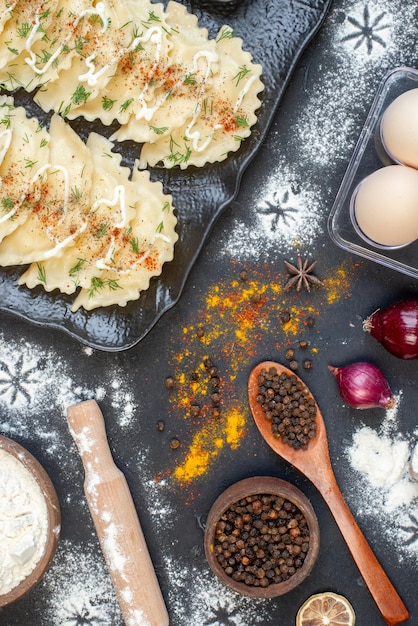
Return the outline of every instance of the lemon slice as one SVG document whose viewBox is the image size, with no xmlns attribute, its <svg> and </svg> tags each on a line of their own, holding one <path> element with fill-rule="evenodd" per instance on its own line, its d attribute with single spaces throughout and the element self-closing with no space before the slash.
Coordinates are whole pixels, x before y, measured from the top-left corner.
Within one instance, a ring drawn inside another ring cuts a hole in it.
<svg viewBox="0 0 418 626">
<path fill-rule="evenodd" d="M 332 592 L 324 592 L 310 596 L 304 603 L 299 610 L 296 619 L 296 626 L 355 626 L 355 614 L 352 606 L 346 598 Z"/>
</svg>

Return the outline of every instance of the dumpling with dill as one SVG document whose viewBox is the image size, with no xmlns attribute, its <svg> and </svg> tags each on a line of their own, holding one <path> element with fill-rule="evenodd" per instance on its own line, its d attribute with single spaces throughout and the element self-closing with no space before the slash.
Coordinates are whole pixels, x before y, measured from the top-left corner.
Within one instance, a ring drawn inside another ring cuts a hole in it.
<svg viewBox="0 0 418 626">
<path fill-rule="evenodd" d="M 29 48 L 39 46 L 42 55 L 46 45 L 43 40 L 46 31 L 52 21 L 59 0 L 18 0 L 3 9 L 2 15 L 9 16 L 4 23 L 3 29 L 0 35 L 0 82 L 4 88 L 12 91 L 22 86 L 28 91 L 32 91 L 41 81 L 33 80 L 37 77 L 26 61 L 30 56 Z"/>
<path fill-rule="evenodd" d="M 173 210 L 171 196 L 164 194 L 161 183 L 151 182 L 148 173 L 138 171 L 136 166 L 132 172 L 127 168 L 121 166 L 121 154 L 111 152 L 113 144 L 102 136 L 92 133 L 87 140 L 86 147 L 90 153 L 93 167 L 91 188 L 87 196 L 90 208 L 86 220 L 86 228 L 80 232 L 62 256 L 33 263 L 21 277 L 19 282 L 31 288 L 41 284 L 47 292 L 58 288 L 62 293 L 72 294 L 81 288 L 72 308 L 73 312 L 82 306 L 88 310 L 101 306 L 117 305 L 125 306 L 128 301 L 138 299 L 142 291 L 148 288 L 151 277 L 161 273 L 164 263 L 173 259 L 175 243 L 177 239 L 175 228 L 177 222 Z"/>
<path fill-rule="evenodd" d="M 161 274 L 165 263 L 174 259 L 174 249 L 178 236 L 175 230 L 177 222 L 173 209 L 171 196 L 165 194 L 161 183 L 150 181 L 149 173 L 139 171 L 135 165 L 132 175 L 132 181 L 137 187 L 135 208 L 136 212 L 135 216 L 116 242 L 112 259 L 100 272 L 96 271 L 89 288 L 82 289 L 73 304 L 72 312 L 81 307 L 87 310 L 114 304 L 124 306 L 130 301 L 138 299 L 141 293 L 148 288 L 152 277 Z"/>
<path fill-rule="evenodd" d="M 75 23 L 72 30 L 68 29 L 67 36 L 62 37 L 62 54 L 69 48 L 67 55 L 71 57 L 67 67 L 62 67 L 56 77 L 47 81 L 36 94 L 35 101 L 46 111 L 51 109 L 59 113 L 64 117 L 77 117 L 77 109 L 103 90 L 116 70 L 120 58 L 133 41 L 129 27 L 130 15 L 124 3 L 111 0 L 102 0 L 96 4 L 82 10 Z M 67 0 L 69 8 L 71 3 Z"/>
<path fill-rule="evenodd" d="M 85 145 L 85 162 L 89 164 L 90 187 L 84 195 L 79 194 L 78 202 L 82 202 L 87 206 L 85 227 L 77 236 L 60 259 L 52 258 L 33 264 L 21 278 L 20 283 L 32 288 L 41 283 L 48 292 L 57 289 L 68 294 L 74 293 L 79 286 L 89 288 L 93 277 L 99 270 L 97 266 L 112 254 L 113 241 L 121 229 L 126 227 L 135 214 L 134 206 L 137 190 L 130 180 L 130 168 L 121 167 L 121 155 L 111 152 L 112 144 L 105 138 L 95 133 L 91 133 Z"/>
<path fill-rule="evenodd" d="M 45 128 L 41 128 L 37 119 L 27 117 L 25 109 L 21 107 L 15 107 L 13 97 L 2 95 L 0 99 L 0 231 L 0 242 L 14 231 L 28 219 L 32 206 L 39 199 L 41 183 L 39 178 L 34 175 L 36 171 L 45 166 L 49 158 L 49 134 Z"/>
<path fill-rule="evenodd" d="M 263 89 L 261 78 L 262 67 L 252 62 L 252 55 L 242 49 L 242 40 L 234 35 L 230 27 L 224 26 L 219 33 L 216 42 L 216 49 L 219 65 L 219 71 L 213 75 L 211 83 L 201 95 L 192 114 L 184 124 L 158 140 L 153 144 L 148 143 L 143 146 L 139 161 L 141 168 L 151 167 L 161 163 L 166 169 L 178 165 L 182 170 L 191 165 L 200 167 L 205 164 L 226 159 L 229 153 L 238 150 L 241 144 L 251 133 L 251 129 L 257 120 L 256 111 L 261 105 L 258 95 Z"/>
<path fill-rule="evenodd" d="M 49 149 L 48 162 L 41 166 L 35 159 L 27 167 L 30 178 L 30 186 L 37 187 L 38 195 L 33 199 L 30 187 L 22 203 L 28 212 L 27 219 L 0 243 L 0 265 L 20 265 L 52 258 L 59 258 L 64 251 L 87 226 L 86 214 L 89 208 L 88 194 L 91 181 L 92 167 L 87 148 L 81 139 L 60 117 L 55 115 L 51 120 L 49 131 Z"/>
<path fill-rule="evenodd" d="M 148 79 L 149 83 L 133 94 L 135 98 L 129 109 L 130 115 L 123 120 L 118 118 L 122 125 L 111 138 L 118 141 L 131 140 L 141 143 L 148 142 L 153 143 L 184 123 L 193 113 L 199 100 L 212 79 L 212 75 L 218 71 L 216 48 L 215 41 L 209 39 L 207 29 L 199 27 L 197 16 L 188 12 L 186 8 L 177 2 L 168 2 L 164 16 L 168 47 L 166 53 L 159 56 L 158 63 L 155 62 Z"/>
<path fill-rule="evenodd" d="M 169 51 L 172 45 L 170 41 L 170 29 L 166 23 L 163 5 L 143 1 L 139 2 L 124 2 L 130 16 L 123 28 L 124 32 L 130 42 L 120 49 L 115 69 L 109 77 L 107 84 L 95 94 L 91 94 L 75 109 L 70 107 L 66 112 L 70 120 L 80 115 L 89 121 L 100 119 L 103 124 L 110 125 L 115 120 L 122 124 L 126 123 L 131 117 L 147 107 L 147 103 L 153 105 L 155 89 L 162 79 Z"/>
</svg>

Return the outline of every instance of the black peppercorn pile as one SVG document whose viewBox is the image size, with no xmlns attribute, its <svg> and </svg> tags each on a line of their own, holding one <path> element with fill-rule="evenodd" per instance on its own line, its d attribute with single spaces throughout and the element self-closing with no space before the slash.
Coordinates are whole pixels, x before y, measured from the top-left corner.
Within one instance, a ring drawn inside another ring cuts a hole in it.
<svg viewBox="0 0 418 626">
<path fill-rule="evenodd" d="M 309 548 L 310 537 L 307 522 L 302 512 L 291 502 L 285 498 L 273 495 L 253 495 L 245 498 L 230 506 L 221 517 L 216 526 L 215 533 L 215 555 L 224 572 L 235 581 L 256 587 L 267 587 L 271 584 L 284 582 L 293 576 L 302 566 Z"/>
<path fill-rule="evenodd" d="M 272 430 L 274 437 L 281 437 L 283 442 L 297 449 L 307 449 L 310 440 L 316 436 L 316 404 L 307 387 L 294 375 L 289 375 L 284 372 L 279 374 L 274 367 L 267 370 L 263 369 L 258 379 L 258 388 L 257 401 L 263 409 L 266 418 L 271 421 Z"/>
</svg>

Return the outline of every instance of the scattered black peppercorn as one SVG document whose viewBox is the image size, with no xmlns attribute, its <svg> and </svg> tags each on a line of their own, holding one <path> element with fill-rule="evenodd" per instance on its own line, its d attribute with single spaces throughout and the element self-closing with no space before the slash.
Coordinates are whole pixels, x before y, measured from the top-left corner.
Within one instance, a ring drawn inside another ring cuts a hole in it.
<svg viewBox="0 0 418 626">
<path fill-rule="evenodd" d="M 191 405 L 190 412 L 193 417 L 195 417 L 199 416 L 201 412 L 201 407 L 196 403 L 194 403 Z"/>
<path fill-rule="evenodd" d="M 180 445 L 180 441 L 176 438 L 172 438 L 170 441 L 170 448 L 173 449 L 177 449 Z"/>
<path fill-rule="evenodd" d="M 303 368 L 307 370 L 312 369 L 313 367 L 313 362 L 309 359 L 305 359 L 302 364 Z"/>
<path fill-rule="evenodd" d="M 240 272 L 239 277 L 242 282 L 246 282 L 248 279 L 248 275 L 247 271 L 244 270 Z"/>
<path fill-rule="evenodd" d="M 198 327 L 198 330 L 197 328 L 196 334 L 198 338 L 202 338 L 203 337 L 205 333 L 203 327 Z"/>
<path fill-rule="evenodd" d="M 261 300 L 261 294 L 259 293 L 254 293 L 251 298 L 251 300 L 253 303 L 254 304 L 259 304 Z"/>
<path fill-rule="evenodd" d="M 299 343 L 299 347 L 304 350 L 308 347 L 309 343 L 307 340 L 300 340 Z"/>
<path fill-rule="evenodd" d="M 212 360 L 208 357 L 206 357 L 203 362 L 205 367 L 209 369 L 210 368 L 214 365 L 213 364 Z"/>
<path fill-rule="evenodd" d="M 175 381 L 173 377 L 169 376 L 165 379 L 165 385 L 167 389 L 171 389 L 175 387 Z"/>
<path fill-rule="evenodd" d="M 214 389 L 218 389 L 220 384 L 220 381 L 218 377 L 216 376 L 212 377 L 211 377 L 209 382 L 210 382 L 211 387 Z"/>
<path fill-rule="evenodd" d="M 258 381 L 258 389 L 257 402 L 261 405 L 266 417 L 271 423 L 273 436 L 282 438 L 283 442 L 296 449 L 307 449 L 310 440 L 316 436 L 316 404 L 307 387 L 293 374 L 278 373 L 275 367 L 267 369 L 262 369 Z"/>
<path fill-rule="evenodd" d="M 308 316 L 306 319 L 306 325 L 309 327 L 314 327 L 315 325 L 315 320 L 312 316 Z"/>
<path fill-rule="evenodd" d="M 219 371 L 209 356 L 203 358 L 203 363 L 207 377 L 208 394 L 212 402 L 212 407 L 203 407 L 198 401 L 191 401 L 190 406 L 190 415 L 196 419 L 207 408 L 212 417 L 216 418 L 220 417 L 221 411 L 221 381 L 219 375 Z M 172 376 L 168 376 L 165 380 L 165 385 L 168 390 L 170 390 L 176 386 L 176 381 Z M 195 382 L 201 379 L 201 373 L 197 371 L 192 371 L 189 376 L 191 382 Z M 177 447 L 180 443 L 176 446 L 174 438 L 170 444 L 172 448 Z"/>
<path fill-rule="evenodd" d="M 285 358 L 288 360 L 292 360 L 294 358 L 295 352 L 293 349 L 288 349 L 285 354 Z"/>
<path fill-rule="evenodd" d="M 310 531 L 305 517 L 296 505 L 283 497 L 267 494 L 256 494 L 242 499 L 231 505 L 222 515 L 215 528 L 214 551 L 218 562 L 228 576 L 249 586 L 267 587 L 271 584 L 284 582 L 293 576 L 303 565 L 310 546 Z"/>
<path fill-rule="evenodd" d="M 299 362 L 296 360 L 292 359 L 289 363 L 289 367 L 292 371 L 296 371 L 297 370 L 299 366 Z"/>
<path fill-rule="evenodd" d="M 280 317 L 279 318 L 281 323 L 284 324 L 288 323 L 290 320 L 291 316 L 289 311 L 285 310 L 280 313 Z"/>
<path fill-rule="evenodd" d="M 163 420 L 159 420 L 158 422 L 157 420 L 156 426 L 157 430 L 162 432 L 164 430 L 165 426 L 165 422 Z"/>
</svg>

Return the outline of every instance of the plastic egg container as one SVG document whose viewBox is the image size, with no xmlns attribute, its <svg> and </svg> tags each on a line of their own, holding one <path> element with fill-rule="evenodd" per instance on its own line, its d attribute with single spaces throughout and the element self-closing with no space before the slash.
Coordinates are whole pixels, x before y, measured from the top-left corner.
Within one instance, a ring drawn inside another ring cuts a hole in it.
<svg viewBox="0 0 418 626">
<path fill-rule="evenodd" d="M 340 247 L 412 276 L 418 276 L 418 70 L 410 68 L 398 68 L 388 73 L 378 90 L 329 217 L 328 228 L 331 237 Z"/>
</svg>

